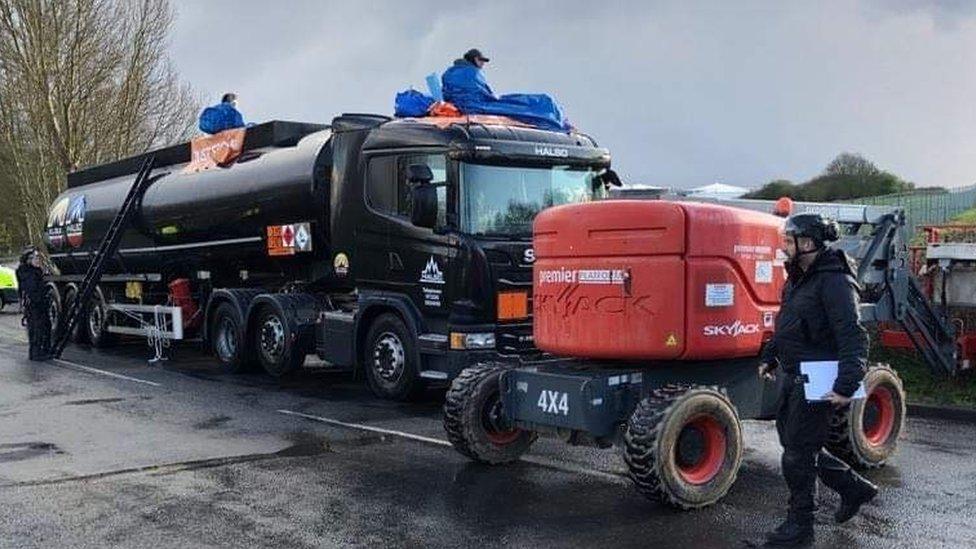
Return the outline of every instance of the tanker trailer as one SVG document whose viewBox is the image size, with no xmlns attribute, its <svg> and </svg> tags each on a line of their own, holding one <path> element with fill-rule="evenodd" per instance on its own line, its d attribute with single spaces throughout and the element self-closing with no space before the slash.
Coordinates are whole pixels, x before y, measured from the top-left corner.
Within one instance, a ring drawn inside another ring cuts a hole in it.
<svg viewBox="0 0 976 549">
<path fill-rule="evenodd" d="M 334 368 L 361 373 L 375 393 L 386 398 L 409 399 L 431 384 L 446 384 L 465 366 L 487 359 L 519 360 L 536 354 L 531 331 L 531 221 L 544 207 L 599 199 L 616 176 L 609 168 L 609 153 L 586 135 L 542 130 L 499 117 L 393 119 L 379 115 L 353 114 L 338 116 L 328 125 L 274 121 L 246 129 L 240 154 L 234 161 L 205 169 L 194 168 L 188 143 L 68 174 L 68 188 L 51 206 L 46 234 L 48 251 L 59 272 L 49 280 L 54 319 L 73 299 L 95 252 L 143 161 L 151 155 L 155 161 L 150 182 L 98 284 L 88 313 L 71 337 L 105 347 L 121 334 L 143 334 L 148 330 L 134 317 L 171 310 L 169 337 L 199 338 L 213 353 L 224 370 L 235 373 L 257 365 L 276 378 L 296 371 L 313 352 Z"/>
<path fill-rule="evenodd" d="M 535 221 L 534 330 L 537 346 L 563 358 L 516 367 L 490 362 L 467 368 L 454 380 L 444 403 L 444 424 L 449 440 L 459 452 L 476 461 L 497 464 L 516 461 L 541 433 L 555 435 L 569 443 L 622 447 L 630 478 L 642 494 L 678 508 L 694 510 L 721 500 L 735 482 L 743 454 L 742 419 L 771 419 L 775 414 L 776 386 L 756 376 L 762 348 L 771 337 L 785 279 L 781 247 L 783 219 L 766 213 L 712 204 L 655 200 L 608 200 L 595 203 L 563 206 L 542 212 Z M 859 400 L 837 418 L 829 446 L 859 466 L 878 467 L 894 452 L 904 419 L 904 391 L 893 370 L 877 365 L 864 378 L 870 398 Z M 890 231 L 877 231 L 880 239 Z M 880 405 L 870 413 L 872 401 Z"/>
</svg>

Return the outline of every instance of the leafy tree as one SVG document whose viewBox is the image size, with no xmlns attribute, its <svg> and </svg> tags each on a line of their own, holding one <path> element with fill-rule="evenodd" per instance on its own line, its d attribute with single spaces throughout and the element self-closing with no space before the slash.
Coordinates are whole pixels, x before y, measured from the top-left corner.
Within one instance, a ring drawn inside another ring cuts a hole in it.
<svg viewBox="0 0 976 549">
<path fill-rule="evenodd" d="M 785 196 L 798 200 L 820 202 L 851 199 L 910 191 L 914 189 L 914 184 L 902 180 L 895 175 L 881 169 L 861 155 L 844 152 L 830 162 L 821 174 L 800 185 L 794 185 L 788 181 L 780 180 L 770 182 L 757 191 L 745 196 L 749 198 L 776 199 Z"/>
</svg>

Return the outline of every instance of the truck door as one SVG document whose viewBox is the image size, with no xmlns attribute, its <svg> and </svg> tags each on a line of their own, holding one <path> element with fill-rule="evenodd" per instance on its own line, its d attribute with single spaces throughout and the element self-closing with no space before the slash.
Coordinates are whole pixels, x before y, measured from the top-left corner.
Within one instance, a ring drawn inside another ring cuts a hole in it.
<svg viewBox="0 0 976 549">
<path fill-rule="evenodd" d="M 406 177 L 406 167 L 415 164 L 425 164 L 433 171 L 433 184 L 444 184 L 447 180 L 447 160 L 445 154 L 412 154 L 399 156 L 397 164 L 396 224 L 391 226 L 389 234 L 389 275 L 396 284 L 410 295 L 414 303 L 429 321 L 428 329 L 435 330 L 446 322 L 452 271 L 451 264 L 453 254 L 448 237 L 433 230 L 414 226 L 410 221 L 412 211 L 411 186 Z M 442 185 L 437 187 L 438 197 L 438 228 L 446 225 L 448 202 L 448 188 Z"/>
</svg>

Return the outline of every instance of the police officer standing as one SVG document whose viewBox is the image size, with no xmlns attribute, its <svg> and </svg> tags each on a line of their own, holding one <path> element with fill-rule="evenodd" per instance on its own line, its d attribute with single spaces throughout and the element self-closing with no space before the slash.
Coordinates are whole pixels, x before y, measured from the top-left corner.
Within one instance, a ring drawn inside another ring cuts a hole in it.
<svg viewBox="0 0 976 549">
<path fill-rule="evenodd" d="M 16 271 L 21 299 L 22 310 L 28 331 L 29 343 L 29 360 L 42 361 L 51 358 L 50 351 L 50 338 L 51 330 L 49 312 L 49 299 L 44 280 L 44 273 L 40 253 L 35 247 L 29 247 L 22 253 L 19 266 Z"/>
<path fill-rule="evenodd" d="M 784 245 L 788 260 L 786 264 L 788 279 L 784 290 L 773 339 L 764 351 L 758 374 L 770 380 L 778 368 L 782 377 L 776 425 L 780 441 L 783 447 L 782 472 L 790 493 L 787 519 L 773 531 L 766 534 L 766 546 L 797 546 L 813 542 L 816 478 L 841 495 L 841 502 L 833 517 L 839 524 L 854 517 L 862 504 L 874 498 L 878 489 L 825 449 L 832 411 L 848 406 L 865 373 L 869 338 L 860 322 L 858 287 L 850 258 L 843 251 L 827 248 L 825 243 L 839 239 L 838 225 L 818 214 L 797 214 L 786 221 Z M 831 391 L 825 395 L 805 395 L 798 363 L 807 361 L 838 361 L 838 374 Z"/>
</svg>

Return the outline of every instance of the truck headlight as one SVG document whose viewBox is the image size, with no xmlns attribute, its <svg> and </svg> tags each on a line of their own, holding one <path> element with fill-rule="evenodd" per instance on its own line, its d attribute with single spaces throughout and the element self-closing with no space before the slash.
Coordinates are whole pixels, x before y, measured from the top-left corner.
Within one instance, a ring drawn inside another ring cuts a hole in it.
<svg viewBox="0 0 976 549">
<path fill-rule="evenodd" d="M 494 333 L 468 333 L 452 332 L 450 335 L 450 348 L 453 350 L 478 349 L 495 349 L 495 337 Z"/>
</svg>

